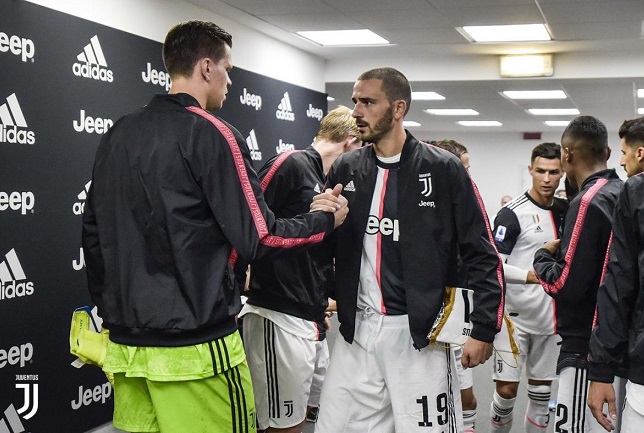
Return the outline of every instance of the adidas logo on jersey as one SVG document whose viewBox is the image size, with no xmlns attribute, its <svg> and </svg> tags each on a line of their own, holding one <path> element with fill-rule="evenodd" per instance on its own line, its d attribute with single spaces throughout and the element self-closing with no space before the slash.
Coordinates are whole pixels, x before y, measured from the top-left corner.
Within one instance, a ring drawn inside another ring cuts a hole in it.
<svg viewBox="0 0 644 433">
<path fill-rule="evenodd" d="M 317 194 L 321 193 L 321 189 L 319 184 L 317 182 L 314 188 L 313 187 L 314 192 L 319 193 Z"/>
<path fill-rule="evenodd" d="M 249 134 L 249 135 L 246 139 L 248 146 L 250 151 L 251 159 L 255 161 L 260 161 L 262 158 L 262 154 L 259 150 L 258 144 L 256 136 L 254 129 L 252 129 Z"/>
<path fill-rule="evenodd" d="M 73 127 L 76 132 L 83 132 L 100 134 L 104 134 L 114 124 L 113 120 L 106 118 L 94 118 L 90 116 L 87 116 L 85 110 L 81 109 L 80 112 L 80 118 L 73 121 Z"/>
<path fill-rule="evenodd" d="M 285 143 L 282 139 L 279 139 L 279 143 L 275 148 L 277 154 L 278 154 L 289 151 L 295 150 L 295 148 L 294 144 Z"/>
<path fill-rule="evenodd" d="M 323 118 L 324 114 L 323 110 L 318 108 L 314 108 L 311 103 L 309 106 L 306 112 L 307 117 L 312 118 L 316 118 L 319 122 Z"/>
<path fill-rule="evenodd" d="M 285 92 L 276 112 L 276 118 L 282 120 L 291 121 L 291 122 L 295 121 L 295 116 L 293 112 L 292 113 L 292 108 L 288 92 Z"/>
<path fill-rule="evenodd" d="M 147 62 L 146 71 L 141 72 L 143 82 L 161 86 L 168 92 L 172 84 L 171 79 L 169 74 L 163 71 L 159 71 L 155 69 L 153 69 L 150 62 Z"/>
<path fill-rule="evenodd" d="M 0 143 L 12 143 L 33 145 L 35 142 L 35 135 L 33 131 L 25 130 L 28 126 L 18 101 L 15 92 L 6 98 L 6 103 L 0 105 Z"/>
<path fill-rule="evenodd" d="M 352 180 L 347 183 L 343 189 L 344 191 L 355 192 L 355 188 L 353 180 Z"/>
<path fill-rule="evenodd" d="M 100 81 L 113 82 L 113 72 L 107 68 L 107 63 L 97 35 L 95 35 L 90 39 L 90 43 L 85 46 L 83 51 L 77 57 L 78 62 L 73 64 L 72 69 L 74 75 L 81 77 L 88 78 Z"/>
<path fill-rule="evenodd" d="M 3 32 L 0 32 L 0 52 L 5 53 L 10 51 L 13 54 L 20 57 L 23 62 L 26 62 L 29 58 L 33 63 L 33 58 L 35 53 L 35 49 L 33 41 L 29 39 L 19 37 L 14 35 L 10 36 Z"/>
<path fill-rule="evenodd" d="M 72 209 L 74 215 L 82 215 L 84 212 L 85 200 L 87 199 L 87 195 L 92 182 L 91 180 L 86 183 L 84 188 L 77 196 L 79 201 L 73 204 Z"/>
<path fill-rule="evenodd" d="M 33 192 L 14 192 L 8 193 L 4 192 L 0 192 L 0 212 L 9 209 L 16 211 L 20 210 L 21 215 L 26 215 L 27 211 L 35 212 L 33 210 L 35 199 Z"/>
<path fill-rule="evenodd" d="M 10 299 L 18 297 L 31 296 L 34 292 L 33 282 L 23 281 L 25 282 L 18 282 L 21 281 L 26 280 L 26 276 L 16 254 L 15 249 L 11 249 L 5 256 L 5 260 L 0 263 L 0 300 Z"/>
<path fill-rule="evenodd" d="M 537 226 L 534 231 L 534 233 L 542 233 L 543 231 L 541 227 L 539 226 Z"/>
</svg>

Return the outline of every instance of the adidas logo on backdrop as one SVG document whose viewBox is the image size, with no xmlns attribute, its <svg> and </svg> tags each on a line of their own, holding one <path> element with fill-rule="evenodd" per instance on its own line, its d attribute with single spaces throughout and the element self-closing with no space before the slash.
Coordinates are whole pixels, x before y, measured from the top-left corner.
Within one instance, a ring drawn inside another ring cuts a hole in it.
<svg viewBox="0 0 644 433">
<path fill-rule="evenodd" d="M 291 121 L 291 122 L 295 121 L 295 116 L 293 112 L 288 92 L 285 92 L 276 112 L 276 118 L 282 120 Z"/>
<path fill-rule="evenodd" d="M 33 295 L 34 291 L 33 282 L 25 281 L 27 278 L 16 254 L 15 249 L 11 249 L 5 256 L 5 260 L 0 263 L 0 301 L 8 299 Z"/>
<path fill-rule="evenodd" d="M 27 58 L 33 62 L 33 58 L 35 53 L 35 47 L 32 40 L 24 38 L 14 35 L 10 36 L 4 32 L 0 32 L 0 52 L 4 53 L 9 52 L 20 57 L 23 62 L 27 62 Z"/>
<path fill-rule="evenodd" d="M 18 101 L 15 92 L 6 98 L 6 103 L 0 105 L 0 143 L 12 143 L 33 145 L 35 142 L 35 135 L 33 131 L 27 130 L 28 126 Z"/>
<path fill-rule="evenodd" d="M 90 180 L 85 184 L 84 188 L 77 196 L 79 201 L 73 204 L 72 209 L 74 215 L 82 215 L 84 212 L 85 200 L 87 199 L 87 195 L 89 191 L 92 181 Z"/>
<path fill-rule="evenodd" d="M 259 150 L 257 139 L 254 129 L 251 129 L 249 135 L 246 139 L 248 146 L 250 151 L 251 159 L 255 161 L 260 161 L 262 158 L 262 154 Z"/>
<path fill-rule="evenodd" d="M 72 69 L 74 75 L 99 81 L 113 82 L 113 72 L 107 68 L 107 63 L 100 43 L 97 34 L 90 39 L 90 43 L 85 46 L 83 51 L 77 57 L 78 62 L 73 64 Z"/>
</svg>

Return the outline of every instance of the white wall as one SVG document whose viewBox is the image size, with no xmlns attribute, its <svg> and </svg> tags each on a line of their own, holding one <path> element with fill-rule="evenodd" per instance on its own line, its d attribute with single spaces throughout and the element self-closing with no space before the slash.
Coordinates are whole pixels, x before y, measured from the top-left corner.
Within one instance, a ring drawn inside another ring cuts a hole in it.
<svg viewBox="0 0 644 433">
<path fill-rule="evenodd" d="M 157 41 L 163 42 L 168 30 L 177 23 L 191 19 L 210 20 L 221 26 L 233 36 L 233 61 L 234 65 L 256 73 L 318 91 L 324 92 L 324 79 L 325 61 L 321 58 L 283 43 L 238 23 L 186 2 L 177 0 L 26 0 L 59 11 Z"/>
<path fill-rule="evenodd" d="M 559 143 L 563 129 L 559 132 L 542 134 L 541 140 L 523 140 L 521 133 L 488 133 L 446 134 L 436 133 L 429 137 L 417 137 L 423 139 L 454 139 L 466 146 L 469 150 L 471 166 L 470 172 L 479 188 L 489 215 L 493 215 L 500 209 L 500 200 L 503 195 L 509 195 L 515 197 L 531 187 L 531 178 L 528 173 L 528 167 L 532 149 L 540 143 L 548 141 Z M 621 154 L 618 134 L 614 131 L 609 131 L 609 145 L 612 151 L 608 164 L 609 168 L 615 168 L 620 176 L 625 179 L 625 173 L 619 164 Z M 563 180 L 560 187 L 563 188 Z"/>
</svg>

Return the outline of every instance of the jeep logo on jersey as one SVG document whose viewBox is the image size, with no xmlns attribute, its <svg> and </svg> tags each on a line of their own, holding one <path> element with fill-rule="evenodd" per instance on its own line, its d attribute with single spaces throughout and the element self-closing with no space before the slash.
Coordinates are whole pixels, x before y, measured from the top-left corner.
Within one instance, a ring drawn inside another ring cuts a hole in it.
<svg viewBox="0 0 644 433">
<path fill-rule="evenodd" d="M 98 81 L 113 82 L 113 72 L 107 68 L 107 63 L 100 43 L 97 34 L 90 39 L 90 43 L 85 46 L 83 51 L 77 57 L 78 62 L 73 64 L 72 69 L 74 75 L 81 77 L 93 79 Z"/>
<path fill-rule="evenodd" d="M 89 191 L 92 181 L 90 180 L 85 184 L 84 188 L 77 196 L 79 201 L 73 204 L 72 209 L 74 215 L 82 215 L 84 212 L 85 200 L 87 199 L 87 195 Z"/>
<path fill-rule="evenodd" d="M 15 249 L 11 249 L 5 256 L 5 260 L 0 263 L 0 301 L 10 299 L 32 295 L 34 292 L 33 282 L 26 281 L 26 276 L 16 254 Z"/>
<path fill-rule="evenodd" d="M 262 154 L 259 150 L 257 139 L 254 129 L 251 129 L 249 135 L 246 139 L 248 146 L 250 151 L 251 159 L 255 161 L 260 161 L 262 158 Z"/>
<path fill-rule="evenodd" d="M 279 143 L 275 148 L 277 154 L 278 154 L 289 151 L 295 150 L 295 148 L 294 144 L 285 143 L 282 139 L 279 139 Z"/>
<path fill-rule="evenodd" d="M 421 183 L 422 189 L 421 194 L 426 197 L 430 196 L 432 192 L 432 186 L 431 173 L 426 173 L 424 174 L 419 174 L 419 182 Z"/>
<path fill-rule="evenodd" d="M 276 118 L 280 120 L 284 120 L 293 122 L 295 120 L 295 116 L 293 112 L 288 92 L 285 92 L 284 95 L 279 104 L 276 113 Z"/>
<path fill-rule="evenodd" d="M 16 211 L 20 211 L 21 215 L 26 215 L 27 211 L 34 212 L 33 208 L 35 202 L 35 198 L 33 192 L 13 192 L 9 193 L 5 192 L 0 192 L 0 212 L 8 209 Z"/>
<path fill-rule="evenodd" d="M 250 106 L 255 108 L 255 110 L 260 110 L 262 106 L 262 100 L 261 96 L 253 94 L 248 92 L 246 88 L 243 88 L 243 92 L 240 96 L 240 101 L 242 104 Z"/>
<path fill-rule="evenodd" d="M 323 110 L 318 108 L 314 108 L 311 103 L 309 106 L 306 112 L 307 117 L 312 118 L 316 118 L 319 122 L 323 118 L 324 114 Z"/>
<path fill-rule="evenodd" d="M 0 105 L 0 143 L 7 143 L 28 144 L 33 145 L 35 142 L 35 133 L 26 129 L 28 126 L 18 101 L 15 92 L 6 98 L 6 103 Z"/>
<path fill-rule="evenodd" d="M 385 236 L 392 236 L 393 241 L 399 241 L 399 221 L 396 219 L 392 220 L 392 219 L 385 217 L 381 219 L 374 215 L 369 215 L 369 216 L 366 228 L 366 233 L 370 235 L 374 235 L 380 233 Z"/>
<path fill-rule="evenodd" d="M 28 59 L 32 61 L 35 53 L 35 47 L 32 40 L 13 35 L 10 36 L 3 32 L 0 32 L 0 52 L 5 53 L 10 52 L 14 55 L 19 56 L 24 63 Z"/>
<path fill-rule="evenodd" d="M 146 71 L 142 71 L 142 80 L 146 83 L 151 83 L 163 87 L 167 92 L 170 89 L 172 82 L 169 74 L 163 71 L 159 71 L 155 69 L 153 69 L 150 62 L 147 62 Z"/>
<path fill-rule="evenodd" d="M 104 134 L 114 123 L 111 119 L 103 118 L 94 118 L 90 116 L 86 115 L 85 110 L 81 109 L 79 119 L 73 121 L 73 127 L 76 132 L 83 132 L 100 134 Z"/>
</svg>

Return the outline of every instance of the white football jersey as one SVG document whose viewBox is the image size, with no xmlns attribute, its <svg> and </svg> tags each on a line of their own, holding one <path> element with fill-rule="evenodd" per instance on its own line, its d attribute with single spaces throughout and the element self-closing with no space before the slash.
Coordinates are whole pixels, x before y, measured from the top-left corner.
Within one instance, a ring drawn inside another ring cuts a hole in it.
<svg viewBox="0 0 644 433">
<path fill-rule="evenodd" d="M 505 259 L 505 263 L 527 271 L 533 269 L 534 253 L 546 242 L 559 239 L 564 215 L 567 208 L 567 201 L 555 197 L 552 207 L 547 208 L 539 205 L 526 193 L 507 203 L 498 213 L 494 222 L 494 238 L 498 251 Z M 506 312 L 518 327 L 528 333 L 540 335 L 550 335 L 556 333 L 556 321 L 554 300 L 549 296 L 539 284 L 512 284 L 508 283 L 506 293 Z"/>
</svg>

